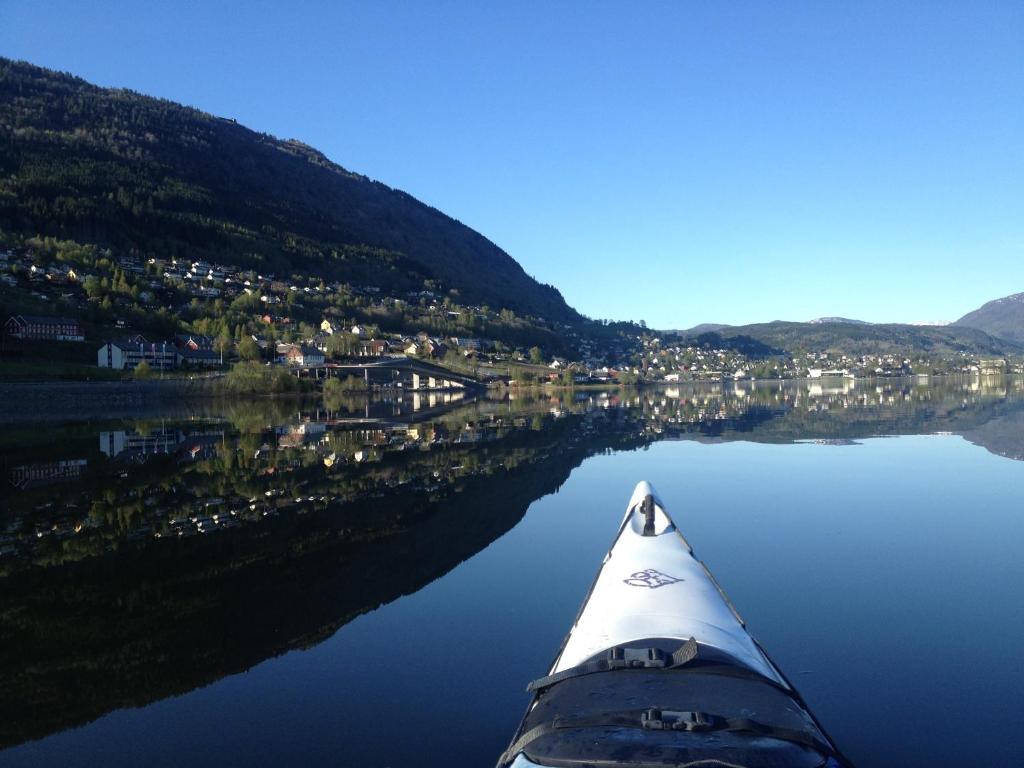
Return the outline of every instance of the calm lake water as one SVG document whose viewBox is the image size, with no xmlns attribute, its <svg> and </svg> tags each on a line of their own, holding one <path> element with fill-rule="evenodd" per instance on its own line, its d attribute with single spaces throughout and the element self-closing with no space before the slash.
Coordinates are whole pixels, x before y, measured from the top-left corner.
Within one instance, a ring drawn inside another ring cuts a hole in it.
<svg viewBox="0 0 1024 768">
<path fill-rule="evenodd" d="M 526 682 L 545 672 L 607 549 L 635 482 L 652 481 L 685 535 L 731 597 L 753 633 L 792 680 L 839 746 L 859 766 L 1020 766 L 1024 746 L 1024 386 L 1019 380 L 965 379 L 922 385 L 907 381 L 709 387 L 491 398 L 181 405 L 157 420 L 8 426 L 0 441 L 0 766 L 490 766 L 504 749 L 527 703 Z"/>
</svg>

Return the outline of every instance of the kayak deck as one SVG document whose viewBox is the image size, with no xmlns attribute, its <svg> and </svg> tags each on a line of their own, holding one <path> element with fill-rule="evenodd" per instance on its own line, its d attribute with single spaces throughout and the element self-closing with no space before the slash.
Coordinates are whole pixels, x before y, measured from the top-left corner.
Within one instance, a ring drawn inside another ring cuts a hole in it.
<svg viewBox="0 0 1024 768">
<path fill-rule="evenodd" d="M 695 558 L 689 545 L 679 532 L 649 484 L 640 482 L 633 494 L 617 538 L 606 556 L 589 595 L 552 669 L 555 673 L 580 664 L 602 650 L 630 641 L 647 638 L 676 638 L 683 641 L 691 637 L 734 658 L 740 663 L 784 686 L 784 680 L 747 632 L 742 622 L 703 564 Z M 644 511 L 644 501 L 649 497 L 653 503 L 653 513 Z"/>
</svg>

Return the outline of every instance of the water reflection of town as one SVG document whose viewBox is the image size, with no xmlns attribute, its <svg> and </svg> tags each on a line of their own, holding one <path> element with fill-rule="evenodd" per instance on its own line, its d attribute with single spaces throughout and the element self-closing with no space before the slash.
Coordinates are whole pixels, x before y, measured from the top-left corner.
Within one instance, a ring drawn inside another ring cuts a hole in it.
<svg viewBox="0 0 1024 768">
<path fill-rule="evenodd" d="M 0 500 L 0 574 L 33 564 L 48 565 L 95 555 L 135 542 L 193 537 L 244 526 L 283 515 L 303 515 L 400 490 L 437 498 L 471 476 L 487 475 L 520 462 L 542 460 L 545 453 L 513 436 L 546 431 L 563 419 L 571 424 L 558 439 L 584 445 L 597 434 L 616 433 L 643 443 L 665 439 L 793 441 L 837 442 L 870 435 L 958 431 L 983 444 L 988 421 L 1021 405 L 1022 379 L 952 379 L 930 385 L 910 379 L 866 383 L 839 378 L 801 384 L 748 382 L 668 387 L 644 390 L 523 392 L 466 401 L 462 392 L 320 401 L 301 406 L 249 404 L 232 413 L 180 423 L 131 422 L 99 430 L 50 428 L 41 436 L 24 436 L 34 462 L 15 459 L 26 454 L 25 444 L 4 446 L 0 458 L 7 466 L 10 490 Z M 1024 446 L 1004 432 L 989 438 L 1000 454 L 1024 459 Z"/>
</svg>

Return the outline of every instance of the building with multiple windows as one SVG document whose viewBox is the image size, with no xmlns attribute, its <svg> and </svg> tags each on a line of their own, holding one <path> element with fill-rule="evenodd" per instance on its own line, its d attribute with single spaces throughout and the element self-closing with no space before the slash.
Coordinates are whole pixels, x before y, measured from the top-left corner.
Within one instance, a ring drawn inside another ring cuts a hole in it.
<svg viewBox="0 0 1024 768">
<path fill-rule="evenodd" d="M 27 315 L 14 315 L 7 320 L 5 325 L 6 333 L 15 338 L 24 339 L 58 341 L 85 341 L 79 321 L 71 318 Z"/>
<path fill-rule="evenodd" d="M 160 370 L 168 370 L 176 367 L 178 360 L 178 351 L 173 344 L 166 342 L 149 342 L 140 336 L 129 340 L 107 342 L 97 352 L 97 363 L 99 367 L 110 368 L 118 370 L 134 370 L 143 360 L 152 368 Z"/>
</svg>

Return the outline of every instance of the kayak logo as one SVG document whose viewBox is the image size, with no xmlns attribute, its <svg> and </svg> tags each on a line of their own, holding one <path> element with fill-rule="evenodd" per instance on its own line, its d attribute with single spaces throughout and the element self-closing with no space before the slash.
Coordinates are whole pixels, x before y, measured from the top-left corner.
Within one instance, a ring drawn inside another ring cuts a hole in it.
<svg viewBox="0 0 1024 768">
<path fill-rule="evenodd" d="M 637 587 L 645 587 L 653 589 L 683 581 L 683 579 L 670 576 L 655 569 L 646 569 L 634 573 L 628 578 L 623 580 L 625 584 Z"/>
</svg>

